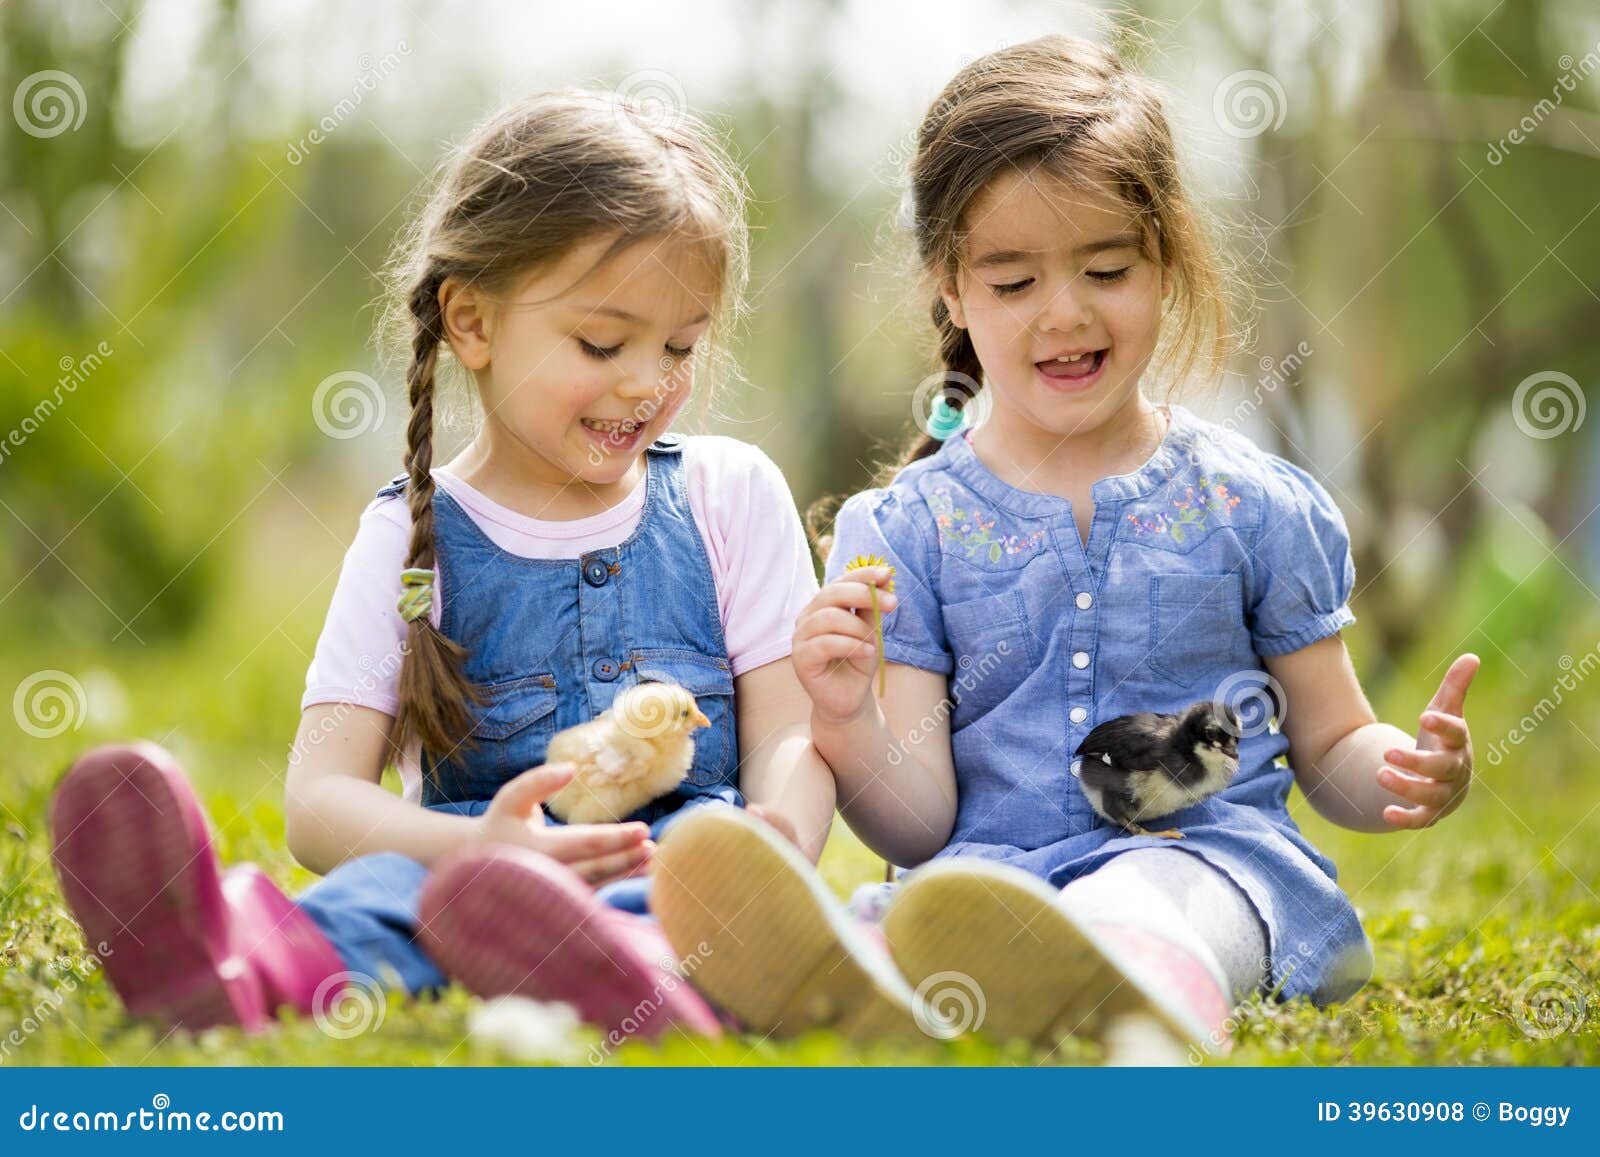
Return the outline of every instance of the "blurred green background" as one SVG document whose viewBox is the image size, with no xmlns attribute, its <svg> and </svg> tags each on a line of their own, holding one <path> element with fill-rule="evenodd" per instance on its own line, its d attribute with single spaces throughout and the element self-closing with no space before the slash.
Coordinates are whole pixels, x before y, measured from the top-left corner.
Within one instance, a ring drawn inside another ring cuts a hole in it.
<svg viewBox="0 0 1600 1157">
<path fill-rule="evenodd" d="M 752 312 L 738 344 L 743 379 L 714 397 L 701 426 L 758 443 L 786 470 L 799 503 L 855 489 L 911 431 L 911 392 L 929 370 L 925 307 L 908 276 L 894 218 L 917 121 L 944 80 L 983 51 L 1051 31 L 1140 35 L 1131 53 L 1164 84 L 1195 187 L 1219 215 L 1255 300 L 1255 340 L 1219 390 L 1181 398 L 1314 472 L 1342 505 L 1357 549 L 1359 622 L 1347 638 L 1383 717 L 1410 729 L 1452 656 L 1475 649 L 1485 662 L 1469 701 L 1480 774 L 1467 807 L 1436 831 L 1375 837 L 1338 832 L 1306 815 L 1310 836 L 1332 854 L 1379 944 L 1381 978 L 1344 1036 L 1270 1020 L 1242 1058 L 1391 1059 L 1592 1059 L 1600 1054 L 1600 797 L 1597 423 L 1584 421 L 1600 351 L 1600 12 L 1591 1 L 1177 0 L 1114 10 L 1046 3 L 952 3 L 406 4 L 4 0 L 0 5 L 0 92 L 13 98 L 0 140 L 0 683 L 12 702 L 0 715 L 6 977 L 0 1028 L 40 991 L 40 965 L 70 932 L 54 910 L 42 819 L 49 781 L 87 744 L 139 734 L 168 745 L 194 772 L 220 815 L 224 855 L 256 855 L 292 885 L 308 880 L 281 849 L 280 788 L 306 666 L 359 511 L 400 464 L 405 411 L 399 375 L 371 344 L 380 267 L 444 149 L 501 100 L 536 88 L 589 83 L 692 108 L 724 131 L 754 190 Z M 1517 1025 L 1547 971 L 1576 1021 L 1545 1037 Z M 877 870 L 842 831 L 824 863 L 841 891 Z M 462 408 L 441 448 L 471 433 Z"/>
</svg>

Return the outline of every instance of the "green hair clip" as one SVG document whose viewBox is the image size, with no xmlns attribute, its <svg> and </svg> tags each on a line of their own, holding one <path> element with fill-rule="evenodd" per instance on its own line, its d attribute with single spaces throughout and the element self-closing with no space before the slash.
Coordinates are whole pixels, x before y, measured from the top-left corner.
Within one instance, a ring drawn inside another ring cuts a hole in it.
<svg viewBox="0 0 1600 1157">
<path fill-rule="evenodd" d="M 402 591 L 397 602 L 397 609 L 402 619 L 409 623 L 431 612 L 435 574 L 432 569 L 409 568 L 402 571 L 401 579 Z"/>
</svg>

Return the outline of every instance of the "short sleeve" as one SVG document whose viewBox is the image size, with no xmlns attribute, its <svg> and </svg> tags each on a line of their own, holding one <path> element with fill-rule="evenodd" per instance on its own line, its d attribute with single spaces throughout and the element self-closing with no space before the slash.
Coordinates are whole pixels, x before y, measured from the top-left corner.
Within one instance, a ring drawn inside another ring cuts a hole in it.
<svg viewBox="0 0 1600 1157">
<path fill-rule="evenodd" d="M 1280 459 L 1272 459 L 1264 485 L 1263 512 L 1253 554 L 1253 580 L 1249 611 L 1253 648 L 1259 656 L 1268 657 L 1290 653 L 1332 635 L 1356 621 L 1347 603 L 1354 587 L 1355 571 L 1347 529 L 1341 512 L 1326 491 L 1306 472 Z"/>
<path fill-rule="evenodd" d="M 716 439 L 710 446 L 727 451 L 715 484 L 710 484 L 705 499 L 716 511 L 711 517 L 719 529 L 714 551 L 721 565 L 716 567 L 726 647 L 734 676 L 790 655 L 796 619 L 819 589 L 811 553 L 788 483 L 778 466 L 758 449 L 727 439 Z"/>
<path fill-rule="evenodd" d="M 394 511 L 406 511 L 404 503 L 378 501 L 368 507 L 361 519 L 356 536 L 346 553 L 324 625 L 308 669 L 301 709 L 320 703 L 346 703 L 367 707 L 392 715 L 397 714 L 399 673 L 404 654 L 405 625 L 396 608 L 399 580 L 409 542 L 409 523 L 393 518 Z M 432 614 L 437 626 L 440 601 L 436 599 Z"/>
<path fill-rule="evenodd" d="M 826 581 L 833 582 L 847 570 L 850 562 L 860 556 L 879 556 L 895 568 L 896 609 L 884 618 L 884 653 L 887 660 L 944 674 L 951 673 L 954 663 L 945 634 L 933 569 L 933 557 L 915 512 L 893 489 L 865 491 L 850 498 L 837 513 L 832 545 L 826 567 Z"/>
</svg>

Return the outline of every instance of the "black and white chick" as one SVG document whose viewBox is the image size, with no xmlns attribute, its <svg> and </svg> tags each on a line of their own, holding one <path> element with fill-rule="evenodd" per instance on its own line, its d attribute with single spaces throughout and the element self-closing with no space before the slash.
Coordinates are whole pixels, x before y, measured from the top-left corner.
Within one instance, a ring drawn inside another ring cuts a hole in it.
<svg viewBox="0 0 1600 1157">
<path fill-rule="evenodd" d="M 1076 751 L 1081 760 L 1080 781 L 1086 797 L 1097 814 L 1132 834 L 1181 839 L 1183 834 L 1175 829 L 1148 831 L 1141 823 L 1168 815 L 1225 789 L 1238 769 L 1239 720 L 1231 706 L 1201 700 L 1178 714 L 1138 713 L 1115 718 L 1095 727 Z"/>
</svg>

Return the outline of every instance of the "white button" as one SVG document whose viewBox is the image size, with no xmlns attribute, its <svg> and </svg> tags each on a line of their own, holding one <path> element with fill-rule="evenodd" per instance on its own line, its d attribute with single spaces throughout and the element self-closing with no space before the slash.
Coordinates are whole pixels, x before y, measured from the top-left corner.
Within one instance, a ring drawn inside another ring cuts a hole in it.
<svg viewBox="0 0 1600 1157">
<path fill-rule="evenodd" d="M 1073 666 L 1079 669 L 1087 668 L 1089 661 L 1089 657 L 1086 652 L 1080 651 L 1072 655 L 1072 660 Z"/>
<path fill-rule="evenodd" d="M 1076 604 L 1079 609 L 1089 609 L 1093 603 L 1093 596 L 1088 592 L 1079 592 L 1076 597 Z"/>
<path fill-rule="evenodd" d="M 1069 717 L 1073 723 L 1081 723 L 1085 721 L 1087 717 L 1087 710 L 1081 707 L 1073 707 L 1069 713 Z"/>
<path fill-rule="evenodd" d="M 1073 776 L 1080 776 L 1082 763 L 1081 759 L 1074 759 L 1071 763 L 1070 769 Z"/>
</svg>

